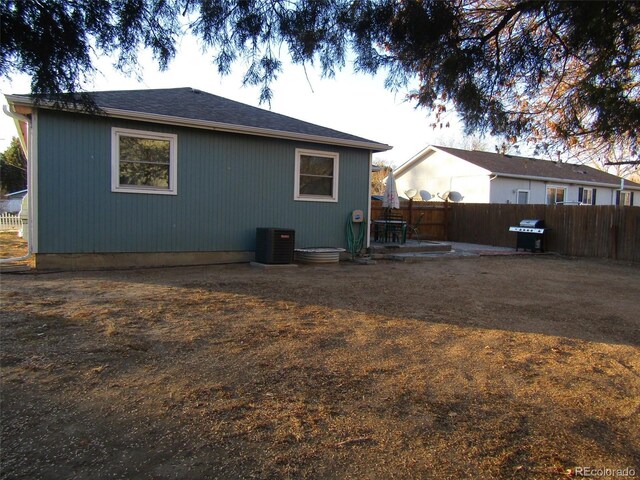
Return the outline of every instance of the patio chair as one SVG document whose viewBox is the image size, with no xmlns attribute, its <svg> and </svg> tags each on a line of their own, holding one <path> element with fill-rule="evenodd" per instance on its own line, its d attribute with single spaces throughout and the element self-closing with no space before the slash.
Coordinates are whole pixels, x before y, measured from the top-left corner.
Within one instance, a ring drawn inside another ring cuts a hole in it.
<svg viewBox="0 0 640 480">
<path fill-rule="evenodd" d="M 383 215 L 384 225 L 384 232 L 383 237 L 385 242 L 392 242 L 405 243 L 406 239 L 406 231 L 407 225 L 403 218 L 402 214 L 398 213 L 394 213 L 390 211 L 386 211 Z"/>
</svg>

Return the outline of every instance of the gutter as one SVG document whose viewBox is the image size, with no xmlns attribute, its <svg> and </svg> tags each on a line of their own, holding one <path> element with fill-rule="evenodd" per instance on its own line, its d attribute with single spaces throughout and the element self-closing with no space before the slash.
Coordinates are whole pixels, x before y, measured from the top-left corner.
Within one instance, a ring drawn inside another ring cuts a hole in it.
<svg viewBox="0 0 640 480">
<path fill-rule="evenodd" d="M 502 173 L 490 171 L 486 169 L 492 181 L 498 177 L 514 178 L 518 179 L 533 180 L 571 184 L 587 185 L 607 188 L 618 189 L 618 183 L 609 183 L 589 181 L 577 179 L 572 179 L 548 177 Z M 395 170 L 396 179 L 400 176 L 418 160 L 426 157 L 425 153 L 430 150 L 433 152 L 440 152 L 459 159 L 464 160 L 448 152 L 442 150 L 435 146 L 429 145 L 416 154 L 409 160 Z M 627 190 L 635 190 L 640 191 L 640 186 L 625 184 L 623 178 L 620 186 L 621 190 L 625 185 Z"/>
<path fill-rule="evenodd" d="M 380 152 L 389 150 L 394 147 L 388 145 L 374 142 L 344 139 L 265 128 L 232 124 L 221 122 L 193 119 L 161 114 L 148 113 L 105 107 L 98 107 L 109 116 L 124 119 L 198 128 L 231 133 L 244 134 L 290 140 L 305 141 L 324 144 L 360 148 Z M 33 106 L 31 99 L 20 95 L 6 95 L 7 102 L 29 106 Z M 52 107 L 52 101 L 43 101 L 37 106 L 42 107 Z M 70 108 L 62 108 L 61 110 L 77 113 L 77 110 Z"/>
<path fill-rule="evenodd" d="M 350 140 L 307 134 L 257 127 L 246 126 L 217 122 L 176 117 L 166 115 L 135 112 L 125 110 L 108 108 L 102 108 L 109 116 L 126 119 L 149 121 L 157 123 L 192 127 L 229 133 L 245 134 L 282 139 L 293 140 L 350 147 L 362 148 L 378 152 L 390 150 L 392 147 L 388 145 L 354 140 Z"/>
<path fill-rule="evenodd" d="M 491 172 L 492 175 L 496 177 L 517 178 L 518 179 L 535 180 L 568 184 L 574 184 L 596 186 L 608 188 L 617 189 L 618 184 L 589 181 L 578 180 L 576 179 L 559 178 L 536 176 L 522 175 Z M 626 189 L 640 190 L 640 187 L 635 186 L 631 186 L 627 184 Z"/>
<path fill-rule="evenodd" d="M 25 154 L 27 158 L 27 191 L 29 209 L 28 207 L 27 227 L 29 231 L 28 234 L 28 250 L 27 254 L 20 257 L 6 258 L 0 260 L 0 264 L 11 263 L 28 259 L 33 255 L 32 246 L 32 235 L 33 231 L 32 214 L 32 204 L 31 200 L 32 192 L 31 186 L 32 168 L 32 164 L 30 156 L 30 148 L 27 148 Z M 28 132 L 28 140 L 30 143 L 31 137 L 31 129 L 32 123 L 29 117 L 10 111 L 6 105 L 3 105 L 3 110 L 6 115 L 14 119 L 15 123 L 23 122 L 27 124 Z M 23 149 L 26 145 L 25 139 L 21 138 Z"/>
</svg>

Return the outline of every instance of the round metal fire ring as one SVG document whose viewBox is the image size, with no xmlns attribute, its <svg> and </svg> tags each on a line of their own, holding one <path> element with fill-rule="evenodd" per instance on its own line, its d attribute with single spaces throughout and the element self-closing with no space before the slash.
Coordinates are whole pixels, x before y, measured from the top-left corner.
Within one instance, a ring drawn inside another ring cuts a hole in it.
<svg viewBox="0 0 640 480">
<path fill-rule="evenodd" d="M 342 248 L 326 247 L 315 247 L 313 248 L 304 248 L 295 250 L 297 260 L 303 263 L 321 264 L 328 263 L 335 263 L 339 262 L 340 254 L 346 250 Z"/>
</svg>

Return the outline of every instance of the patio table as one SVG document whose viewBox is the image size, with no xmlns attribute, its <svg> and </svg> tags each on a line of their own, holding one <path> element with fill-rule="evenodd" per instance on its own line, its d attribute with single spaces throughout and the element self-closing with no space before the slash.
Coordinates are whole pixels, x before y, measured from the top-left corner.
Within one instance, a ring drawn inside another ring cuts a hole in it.
<svg viewBox="0 0 640 480">
<path fill-rule="evenodd" d="M 407 222 L 399 220 L 390 220 L 380 219 L 373 221 L 374 233 L 374 241 L 380 241 L 381 238 L 385 242 L 387 242 L 391 234 L 392 241 L 394 233 L 400 230 L 401 234 L 400 243 L 404 244 L 406 242 Z"/>
</svg>

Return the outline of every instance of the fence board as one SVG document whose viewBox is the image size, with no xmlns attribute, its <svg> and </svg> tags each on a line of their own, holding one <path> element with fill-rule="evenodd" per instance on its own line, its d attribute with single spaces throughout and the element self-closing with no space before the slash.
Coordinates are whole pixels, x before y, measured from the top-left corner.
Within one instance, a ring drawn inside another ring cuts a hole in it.
<svg viewBox="0 0 640 480">
<path fill-rule="evenodd" d="M 9 213 L 2 213 L 0 216 L 0 231 L 18 231 L 22 227 L 22 223 L 21 218 L 17 215 L 13 215 Z"/>
<path fill-rule="evenodd" d="M 424 240 L 442 241 L 447 239 L 447 218 L 450 207 L 443 202 L 429 202 L 417 201 L 409 202 L 405 200 L 401 200 L 398 211 L 409 225 L 416 225 L 422 213 L 423 216 L 418 227 L 419 239 Z M 380 200 L 372 200 L 371 205 L 371 216 L 372 220 L 378 219 L 381 215 L 384 209 Z"/>
</svg>

